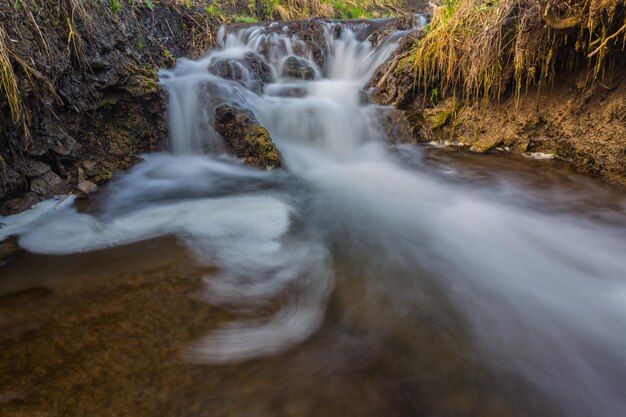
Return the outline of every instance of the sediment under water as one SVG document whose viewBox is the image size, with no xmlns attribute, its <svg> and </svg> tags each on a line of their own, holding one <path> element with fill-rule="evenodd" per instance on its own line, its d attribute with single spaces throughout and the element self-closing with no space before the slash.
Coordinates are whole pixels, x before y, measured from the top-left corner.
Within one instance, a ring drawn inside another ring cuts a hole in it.
<svg viewBox="0 0 626 417">
<path fill-rule="evenodd" d="M 246 27 L 220 33 L 220 47 L 197 61 L 181 60 L 174 70 L 161 72 L 162 83 L 170 94 L 171 153 L 155 154 L 108 187 L 88 210 L 78 210 L 69 199 L 51 209 L 45 205 L 26 215 L 4 219 L 3 235 L 18 234 L 23 253 L 0 270 L 1 354 L 0 405 L 11 416 L 51 409 L 54 415 L 232 415 L 583 416 L 622 416 L 626 411 L 623 383 L 626 379 L 626 202 L 624 192 L 572 173 L 556 162 L 506 159 L 410 145 L 390 145 L 377 116 L 382 109 L 362 102 L 360 91 L 377 67 L 389 57 L 403 33 L 392 33 L 374 49 L 367 40 L 368 23 L 322 24 L 325 56 L 321 61 L 287 26 Z M 226 101 L 249 109 L 270 132 L 281 153 L 285 169 L 266 172 L 249 168 L 223 153 L 225 147 L 211 125 L 213 108 Z M 273 82 L 264 86 L 241 61 L 251 52 L 269 65 Z M 285 62 L 292 55 L 315 72 L 314 80 L 298 80 L 282 76 Z M 235 80 L 207 70 L 225 65 L 238 75 Z"/>
</svg>

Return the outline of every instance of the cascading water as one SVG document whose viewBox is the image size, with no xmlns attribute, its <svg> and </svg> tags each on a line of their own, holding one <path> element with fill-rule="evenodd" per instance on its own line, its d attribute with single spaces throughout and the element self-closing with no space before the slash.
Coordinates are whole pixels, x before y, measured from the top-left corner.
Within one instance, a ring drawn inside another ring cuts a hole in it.
<svg viewBox="0 0 626 417">
<path fill-rule="evenodd" d="M 147 155 L 144 162 L 113 185 L 99 215 L 88 215 L 66 205 L 25 226 L 10 223 L 1 233 L 20 233 L 19 244 L 32 252 L 58 254 L 90 251 L 170 234 L 176 235 L 202 264 L 218 266 L 220 272 L 205 276 L 205 301 L 236 311 L 254 311 L 280 300 L 280 308 L 272 316 L 233 322 L 208 334 L 187 352 L 189 360 L 218 364 L 236 362 L 281 352 L 309 338 L 323 323 L 330 297 L 355 280 L 365 289 L 364 300 L 376 314 L 357 315 L 347 296 L 343 326 L 361 329 L 370 343 L 377 344 L 394 333 L 397 326 L 427 315 L 446 333 L 461 328 L 470 342 L 466 348 L 498 374 L 511 374 L 523 381 L 556 415 L 617 417 L 626 414 L 626 397 L 623 393 L 626 370 L 626 242 L 623 225 L 626 207 L 617 208 L 617 225 L 562 213 L 547 213 L 520 202 L 522 191 L 507 183 L 488 191 L 405 163 L 397 153 L 412 152 L 401 146 L 392 151 L 377 118 L 382 108 L 362 103 L 361 90 L 378 66 L 390 56 L 403 32 L 394 32 L 373 48 L 368 40 L 371 23 L 319 23 L 321 44 L 306 42 L 288 24 L 245 27 L 219 33 L 220 47 L 196 61 L 181 59 L 174 70 L 161 72 L 162 83 L 169 92 L 171 154 Z M 286 169 L 265 172 L 247 168 L 224 152 L 227 148 L 213 126 L 213 109 L 226 101 L 251 110 L 270 133 L 282 155 Z M 295 58 L 301 67 L 313 70 L 303 79 L 285 76 L 285 66 Z M 404 325 L 401 330 L 408 346 L 423 342 L 417 329 Z M 255 62 L 268 67 L 266 79 L 250 68 Z"/>
</svg>

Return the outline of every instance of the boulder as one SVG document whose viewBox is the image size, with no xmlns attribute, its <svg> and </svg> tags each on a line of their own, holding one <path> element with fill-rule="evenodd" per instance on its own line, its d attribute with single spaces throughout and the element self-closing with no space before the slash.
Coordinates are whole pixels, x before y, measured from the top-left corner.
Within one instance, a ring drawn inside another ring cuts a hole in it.
<svg viewBox="0 0 626 417">
<path fill-rule="evenodd" d="M 253 113 L 248 110 L 239 108 L 233 105 L 228 104 L 224 104 L 216 107 L 215 114 L 214 125 L 215 129 L 225 140 L 229 148 L 237 157 L 244 158 L 247 164 L 261 168 L 267 169 L 271 169 L 282 166 L 280 156 L 275 146 L 272 141 L 268 131 L 258 123 Z"/>
<path fill-rule="evenodd" d="M 49 138 L 49 147 L 55 152 L 60 155 L 67 156 L 71 154 L 74 149 L 76 145 L 76 140 L 68 134 L 57 137 L 53 137 Z"/>
<path fill-rule="evenodd" d="M 385 134 L 387 136 L 388 140 L 394 143 L 411 143 L 415 142 L 412 127 L 404 112 L 392 107 L 381 109 L 379 113 L 381 119 L 379 119 Z"/>
<path fill-rule="evenodd" d="M 309 66 L 303 61 L 294 56 L 291 56 L 285 60 L 283 68 L 283 76 L 296 79 L 307 80 L 313 80 L 315 77 L 315 70 Z"/>
<path fill-rule="evenodd" d="M 58 193 L 64 184 L 64 180 L 52 171 L 49 171 L 44 174 L 31 180 L 30 186 L 30 190 L 36 194 L 47 197 L 51 197 Z"/>
<path fill-rule="evenodd" d="M 81 182 L 77 185 L 78 190 L 79 190 L 84 194 L 86 195 L 91 193 L 97 190 L 98 186 L 94 183 L 90 181 L 86 180 Z"/>
<path fill-rule="evenodd" d="M 252 52 L 248 52 L 242 59 L 222 59 L 212 62 L 207 69 L 211 73 L 230 80 L 237 81 L 249 88 L 259 92 L 262 86 L 273 81 L 272 71 L 270 67 L 262 57 Z"/>
</svg>

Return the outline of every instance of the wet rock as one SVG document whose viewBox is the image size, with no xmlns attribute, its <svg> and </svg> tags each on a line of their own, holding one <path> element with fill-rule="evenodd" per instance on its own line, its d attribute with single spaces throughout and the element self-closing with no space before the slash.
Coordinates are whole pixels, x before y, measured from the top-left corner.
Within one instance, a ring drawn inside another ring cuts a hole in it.
<svg viewBox="0 0 626 417">
<path fill-rule="evenodd" d="M 22 176 L 10 165 L 0 160 L 0 198 L 4 198 L 5 196 L 9 194 L 16 189 L 20 187 L 25 183 Z"/>
<path fill-rule="evenodd" d="M 40 176 L 51 170 L 50 165 L 44 163 L 39 161 L 25 160 L 22 167 L 24 175 L 28 178 L 32 178 L 35 177 Z"/>
<path fill-rule="evenodd" d="M 77 187 L 82 193 L 86 195 L 96 191 L 99 187 L 94 183 L 90 181 L 86 180 L 81 182 L 77 185 Z"/>
<path fill-rule="evenodd" d="M 110 181 L 113 177 L 113 171 L 106 166 L 102 166 L 89 170 L 84 173 L 92 182 L 99 184 L 104 183 Z"/>
<path fill-rule="evenodd" d="M 298 37 L 302 42 L 296 45 L 295 52 L 302 56 L 306 56 L 306 50 L 310 51 L 312 57 L 315 62 L 320 68 L 324 68 L 329 54 L 325 40 L 325 29 L 322 23 L 316 20 L 311 20 L 309 21 L 298 22 L 290 24 L 289 28 L 292 33 L 297 33 Z"/>
<path fill-rule="evenodd" d="M 37 25 L 25 24 L 22 11 L 1 6 L 4 27 L 17 42 L 11 42 L 10 53 L 18 61 L 25 62 L 41 75 L 30 80 L 25 75 L 18 78 L 26 125 L 0 122 L 0 161 L 4 160 L 11 169 L 0 166 L 0 213 L 20 207 L 28 208 L 18 197 L 24 196 L 26 201 L 32 200 L 25 193 L 45 199 L 46 180 L 41 179 L 43 166 L 38 163 L 24 170 L 20 164 L 22 159 L 32 159 L 45 164 L 66 180 L 63 191 L 75 189 L 77 184 L 73 160 L 96 160 L 110 172 L 100 172 L 97 177 L 103 181 L 111 177 L 110 171 L 131 167 L 133 155 L 161 150 L 167 136 L 164 114 L 167 101 L 158 84 L 156 70 L 174 65 L 173 56 L 191 56 L 195 47 L 203 52 L 209 49 L 197 30 L 210 31 L 202 18 L 202 26 L 191 16 L 203 10 L 198 7 L 171 6 L 155 2 L 154 11 L 144 7 L 133 7 L 133 13 L 110 14 L 107 5 L 94 4 L 90 19 L 72 21 L 73 28 L 80 37 L 80 46 L 73 41 L 68 45 L 67 33 L 58 30 L 58 22 L 54 19 L 38 19 Z M 70 2 L 40 2 L 40 15 L 73 14 Z M 5 98 L 0 93 L 0 107 L 6 108 Z M 31 137 L 25 137 L 25 126 Z"/>
<path fill-rule="evenodd" d="M 398 31 L 407 31 L 419 28 L 422 22 L 420 16 L 412 14 L 408 14 L 403 16 L 391 18 L 381 19 L 375 21 L 371 21 L 369 25 L 364 25 L 361 29 L 357 31 L 357 38 L 360 40 L 368 40 L 372 46 L 376 47 L 390 35 Z"/>
<path fill-rule="evenodd" d="M 250 52 L 241 59 L 221 59 L 210 64 L 207 70 L 211 73 L 226 79 L 237 81 L 245 85 L 252 90 L 260 90 L 263 85 L 273 82 L 272 72 L 270 67 L 260 55 Z"/>
<path fill-rule="evenodd" d="M 32 192 L 28 192 L 18 197 L 10 199 L 4 202 L 0 207 L 0 215 L 8 215 L 15 214 L 28 209 L 42 200 L 36 195 Z"/>
<path fill-rule="evenodd" d="M 380 122 L 387 137 L 391 142 L 398 143 L 411 143 L 415 142 L 412 127 L 404 112 L 394 108 L 385 108 L 380 111 Z"/>
<path fill-rule="evenodd" d="M 48 171 L 48 172 L 41 176 L 35 178 L 31 180 L 30 186 L 30 190 L 36 194 L 43 196 L 50 197 L 59 191 L 64 184 L 64 180 L 52 171 Z"/>
<path fill-rule="evenodd" d="M 128 74 L 128 76 L 120 85 L 122 90 L 133 97 L 150 97 L 159 94 L 160 88 L 154 66 L 150 65 L 140 66 L 133 64 L 129 64 L 122 70 Z"/>
<path fill-rule="evenodd" d="M 302 57 L 311 57 L 315 64 L 320 68 L 324 68 L 326 64 L 329 54 L 328 46 L 325 40 L 326 33 L 326 29 L 324 21 L 316 19 L 309 20 L 282 22 L 266 27 L 268 33 L 276 33 L 285 34 L 297 39 L 293 44 L 293 48 L 295 55 Z M 267 41 L 261 46 L 260 50 L 265 57 L 269 57 L 272 47 L 271 41 Z M 237 29 L 237 25 L 233 25 L 231 29 Z"/>
<path fill-rule="evenodd" d="M 272 95 L 282 97 L 305 97 L 307 94 L 307 90 L 303 88 L 297 87 L 283 87 L 279 89 L 275 89 L 269 94 Z"/>
<path fill-rule="evenodd" d="M 86 160 L 82 162 L 82 167 L 86 170 L 91 170 L 96 168 L 98 162 L 90 160 Z"/>
<path fill-rule="evenodd" d="M 257 78 L 260 82 L 264 84 L 273 82 L 273 79 L 271 69 L 267 63 L 261 57 L 251 52 L 246 54 L 243 60 L 247 66 Z"/>
<path fill-rule="evenodd" d="M 290 56 L 292 57 L 287 58 L 284 64 L 283 71 L 283 76 L 296 79 L 307 80 L 313 80 L 315 77 L 315 71 L 312 67 L 307 66 L 305 62 L 301 60 L 294 56 Z"/>
<path fill-rule="evenodd" d="M 249 110 L 241 109 L 229 104 L 224 104 L 217 107 L 215 111 L 215 129 L 226 141 L 230 148 L 237 157 L 244 158 L 247 164 L 258 167 L 267 169 L 271 169 L 282 166 L 279 154 L 267 130 L 259 124 L 254 115 Z"/>
<path fill-rule="evenodd" d="M 491 137 L 483 137 L 478 140 L 474 142 L 470 148 L 471 151 L 479 153 L 483 153 L 488 151 L 494 148 L 501 143 L 501 138 L 498 136 L 493 136 Z"/>
<path fill-rule="evenodd" d="M 69 135 L 66 134 L 56 138 L 49 138 L 49 148 L 55 152 L 60 155 L 67 156 L 71 154 L 75 147 L 76 143 L 75 139 Z"/>
</svg>

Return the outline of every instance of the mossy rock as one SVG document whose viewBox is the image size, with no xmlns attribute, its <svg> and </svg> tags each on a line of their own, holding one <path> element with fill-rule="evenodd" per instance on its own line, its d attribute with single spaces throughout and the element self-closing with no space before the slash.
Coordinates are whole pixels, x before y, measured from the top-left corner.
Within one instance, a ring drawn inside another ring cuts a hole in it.
<svg viewBox="0 0 626 417">
<path fill-rule="evenodd" d="M 446 126 L 452 122 L 458 109 L 458 101 L 454 98 L 448 98 L 433 108 L 424 110 L 424 118 L 429 127 L 434 130 Z"/>
<path fill-rule="evenodd" d="M 132 65 L 127 66 L 129 77 L 123 85 L 123 90 L 133 96 L 140 96 L 145 95 L 158 94 L 160 90 L 157 74 L 157 69 L 151 65 L 142 66 Z"/>
<path fill-rule="evenodd" d="M 280 157 L 276 148 L 272 141 L 268 131 L 264 127 L 259 127 L 245 136 L 245 141 L 248 148 L 252 150 L 252 155 L 246 157 L 245 162 L 250 165 L 264 167 L 267 169 L 271 169 L 280 166 Z"/>
<path fill-rule="evenodd" d="M 253 113 L 248 110 L 239 108 L 228 104 L 224 104 L 217 107 L 215 111 L 215 129 L 225 140 L 227 144 L 236 156 L 244 159 L 247 164 L 261 168 L 268 169 L 276 168 L 281 166 L 281 160 L 280 155 L 273 142 L 267 129 L 261 126 L 256 119 Z"/>
<path fill-rule="evenodd" d="M 484 153 L 492 149 L 496 146 L 501 143 L 500 137 L 493 136 L 491 137 L 484 137 L 479 139 L 473 143 L 470 149 L 471 151 L 479 153 Z"/>
</svg>

